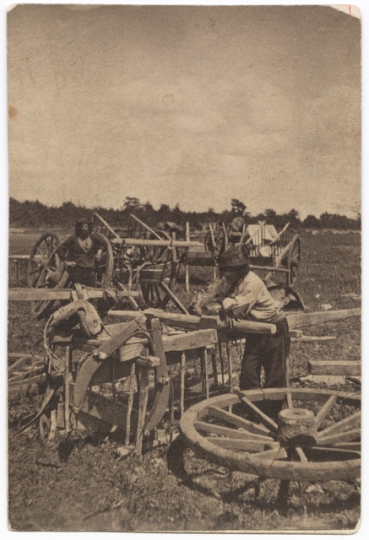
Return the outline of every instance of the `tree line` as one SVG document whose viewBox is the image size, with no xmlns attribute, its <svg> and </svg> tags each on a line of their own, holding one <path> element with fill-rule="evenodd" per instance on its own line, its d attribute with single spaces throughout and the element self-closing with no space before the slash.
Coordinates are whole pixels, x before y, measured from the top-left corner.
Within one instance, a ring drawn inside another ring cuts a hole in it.
<svg viewBox="0 0 369 540">
<path fill-rule="evenodd" d="M 56 227 L 70 228 L 81 217 L 91 218 L 95 211 L 110 224 L 116 226 L 128 226 L 131 212 L 151 226 L 155 226 L 160 222 L 172 222 L 182 226 L 188 221 L 193 228 L 200 228 L 204 223 L 222 221 L 228 223 L 235 217 L 243 217 L 246 223 L 257 223 L 262 220 L 274 225 L 278 229 L 282 228 L 288 221 L 292 229 L 353 229 L 357 230 L 361 228 L 361 215 L 354 219 L 342 215 L 325 212 L 318 217 L 311 215 L 302 220 L 298 211 L 293 209 L 286 213 L 278 214 L 274 209 L 268 208 L 262 213 L 252 216 L 243 202 L 237 199 L 231 199 L 230 208 L 218 213 L 212 207 L 203 212 L 188 212 L 181 210 L 178 204 L 173 208 L 166 204 L 162 204 L 158 209 L 154 209 L 150 202 L 142 203 L 137 197 L 126 197 L 120 209 L 108 209 L 101 207 L 89 208 L 69 202 L 65 202 L 60 206 L 48 206 L 38 201 L 28 201 L 20 202 L 10 197 L 9 208 L 9 219 L 11 227 L 20 228 L 52 228 Z"/>
</svg>

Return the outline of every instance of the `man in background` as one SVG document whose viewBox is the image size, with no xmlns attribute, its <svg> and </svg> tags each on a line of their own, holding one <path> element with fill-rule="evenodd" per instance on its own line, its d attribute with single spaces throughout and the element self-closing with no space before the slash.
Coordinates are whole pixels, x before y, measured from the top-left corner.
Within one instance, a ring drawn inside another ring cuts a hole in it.
<svg viewBox="0 0 369 540">
<path fill-rule="evenodd" d="M 75 234 L 71 236 L 59 245 L 56 252 L 62 262 L 65 262 L 66 268 L 71 279 L 75 283 L 79 283 L 91 287 L 95 287 L 95 265 L 100 261 L 104 245 L 103 238 L 98 233 L 93 233 L 91 223 L 85 218 L 80 218 L 75 225 Z"/>
</svg>

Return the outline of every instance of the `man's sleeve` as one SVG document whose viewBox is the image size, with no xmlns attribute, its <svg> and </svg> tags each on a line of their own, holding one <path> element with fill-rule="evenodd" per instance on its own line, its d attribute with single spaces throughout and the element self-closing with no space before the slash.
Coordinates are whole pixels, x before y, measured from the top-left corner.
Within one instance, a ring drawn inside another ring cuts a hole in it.
<svg viewBox="0 0 369 540">
<path fill-rule="evenodd" d="M 66 240 L 60 244 L 57 248 L 56 252 L 62 261 L 65 261 L 67 257 L 67 254 L 71 247 L 73 242 L 73 235 Z"/>
<path fill-rule="evenodd" d="M 228 299 L 233 301 L 224 306 L 227 311 L 235 318 L 240 317 L 246 317 L 249 313 L 254 305 L 257 301 L 257 292 L 254 288 L 247 284 L 244 289 L 233 299 Z"/>
<path fill-rule="evenodd" d="M 93 233 L 93 237 L 95 245 L 98 251 L 100 248 L 102 251 L 105 247 L 105 242 L 103 236 L 98 233 Z"/>
</svg>

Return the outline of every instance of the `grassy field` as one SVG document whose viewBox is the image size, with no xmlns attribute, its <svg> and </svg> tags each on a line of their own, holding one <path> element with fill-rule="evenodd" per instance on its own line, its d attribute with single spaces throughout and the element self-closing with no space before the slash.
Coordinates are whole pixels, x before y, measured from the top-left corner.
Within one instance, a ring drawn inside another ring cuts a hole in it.
<svg viewBox="0 0 369 540">
<path fill-rule="evenodd" d="M 358 484 L 338 481 L 306 483 L 291 482 L 287 514 L 279 513 L 275 505 L 279 482 L 273 479 L 262 483 L 259 497 L 255 497 L 251 475 L 229 471 L 197 457 L 177 438 L 171 445 L 150 451 L 140 459 L 132 455 L 123 459 L 118 449 L 123 445 L 120 433 L 104 438 L 96 435 L 69 445 L 65 443 L 42 446 L 36 425 L 16 438 L 15 433 L 21 419 L 34 411 L 38 404 L 37 398 L 12 403 L 9 408 L 9 517 L 12 528 L 16 530 L 73 531 L 256 531 L 353 531 L 360 517 L 360 494 Z M 309 311 L 322 311 L 329 305 L 334 309 L 359 307 L 361 291 L 360 251 L 361 234 L 335 234 L 327 232 L 323 234 L 301 234 L 302 258 L 298 281 L 296 285 Z M 311 335 L 333 335 L 335 340 L 325 342 L 293 343 L 289 361 L 291 384 L 303 386 L 314 384 L 300 381 L 307 373 L 308 360 L 361 360 L 361 328 L 358 318 L 346 321 L 308 329 Z M 9 351 L 29 351 L 35 341 L 42 336 L 43 323 L 32 320 L 29 304 L 9 304 Z M 32 241 L 14 234 L 11 239 L 11 250 L 24 249 Z M 187 304 L 191 295 L 185 294 L 183 282 L 178 282 L 176 292 Z M 191 292 L 202 287 L 209 274 L 201 272 Z M 350 382 L 333 388 L 357 393 L 357 388 Z M 236 367 L 241 363 L 234 348 L 233 355 Z M 236 368 L 234 383 L 238 382 Z"/>
</svg>

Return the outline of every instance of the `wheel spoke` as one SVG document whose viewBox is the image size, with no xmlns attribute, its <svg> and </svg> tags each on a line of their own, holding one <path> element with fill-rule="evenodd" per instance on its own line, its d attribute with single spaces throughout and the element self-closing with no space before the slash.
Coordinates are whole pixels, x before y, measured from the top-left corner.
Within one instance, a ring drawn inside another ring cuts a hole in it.
<svg viewBox="0 0 369 540">
<path fill-rule="evenodd" d="M 317 461 L 340 461 L 360 458 L 360 452 L 358 452 L 353 449 L 352 450 L 340 448 L 326 447 L 311 447 L 307 450 L 310 460 Z"/>
<path fill-rule="evenodd" d="M 277 460 L 287 459 L 287 454 L 285 449 L 279 445 L 278 446 L 278 447 L 271 449 L 262 451 L 254 455 L 253 457 L 263 459 L 270 459 L 273 463 L 276 459 Z"/>
<path fill-rule="evenodd" d="M 237 426 L 249 431 L 249 432 L 261 435 L 266 435 L 270 434 L 270 430 L 263 426 L 264 425 L 259 425 L 252 422 L 220 408 L 219 407 L 211 406 L 208 410 L 208 414 L 220 420 L 223 420 Z"/>
<path fill-rule="evenodd" d="M 323 437 L 318 437 L 317 442 L 317 446 L 328 446 L 336 444 L 334 443 L 347 442 L 356 441 L 360 439 L 361 433 L 361 429 L 353 429 L 355 430 L 346 431 L 342 433 L 338 433 L 331 435 Z"/>
<path fill-rule="evenodd" d="M 337 396 L 332 395 L 323 406 L 319 411 L 317 415 L 316 416 L 316 428 L 318 429 L 321 424 L 324 420 L 329 414 L 333 408 L 337 400 Z"/>
<path fill-rule="evenodd" d="M 301 462 L 305 463 L 308 462 L 308 458 L 307 458 L 305 453 L 301 447 L 296 447 L 295 450 Z"/>
<path fill-rule="evenodd" d="M 341 442 L 333 444 L 333 447 L 338 448 L 340 448 L 350 450 L 354 450 L 361 451 L 361 442 Z"/>
<path fill-rule="evenodd" d="M 270 443 L 274 442 L 272 438 L 266 436 L 253 434 L 249 432 L 245 431 L 238 430 L 205 422 L 198 421 L 194 423 L 194 427 L 202 432 L 216 434 L 227 437 L 232 438 L 239 439 L 237 438 L 243 439 L 261 441 L 265 443 Z"/>
<path fill-rule="evenodd" d="M 331 435 L 344 432 L 348 430 L 352 430 L 354 428 L 361 426 L 361 411 L 357 411 L 357 412 L 350 416 L 330 426 L 318 433 L 318 438 L 324 438 Z"/>
<path fill-rule="evenodd" d="M 275 431 L 278 430 L 278 425 L 269 417 L 264 413 L 252 402 L 245 396 L 244 397 L 241 393 L 240 397 L 241 401 L 245 404 L 255 413 L 260 417 L 262 421 L 272 428 L 274 432 Z"/>
</svg>

